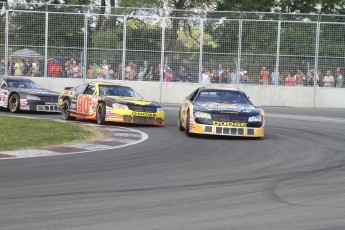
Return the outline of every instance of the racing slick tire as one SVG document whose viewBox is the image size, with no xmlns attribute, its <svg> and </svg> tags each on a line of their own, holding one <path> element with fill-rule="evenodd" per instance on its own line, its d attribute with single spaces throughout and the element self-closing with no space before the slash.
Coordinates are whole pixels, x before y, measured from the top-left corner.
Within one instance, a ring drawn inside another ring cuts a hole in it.
<svg viewBox="0 0 345 230">
<path fill-rule="evenodd" d="M 186 125 L 185 132 L 186 130 L 186 135 L 190 137 L 194 135 L 190 132 L 189 127 L 190 129 L 189 125 L 190 127 L 190 115 L 188 110 L 186 120 Z"/>
<path fill-rule="evenodd" d="M 15 113 L 19 111 L 20 107 L 20 98 L 18 94 L 12 94 L 9 100 L 8 107 L 10 111 L 10 112 Z"/>
<path fill-rule="evenodd" d="M 178 125 L 179 131 L 185 131 L 185 128 L 182 126 L 181 115 L 179 110 L 178 121 Z"/>
<path fill-rule="evenodd" d="M 98 124 L 103 125 L 105 124 L 105 119 L 106 109 L 105 104 L 101 102 L 101 103 L 98 104 L 98 107 L 96 115 L 96 119 Z"/>
<path fill-rule="evenodd" d="M 70 116 L 70 107 L 71 103 L 69 99 L 64 99 L 63 101 L 63 105 L 61 107 L 61 111 L 62 119 L 65 120 L 74 120 L 77 118 Z"/>
</svg>

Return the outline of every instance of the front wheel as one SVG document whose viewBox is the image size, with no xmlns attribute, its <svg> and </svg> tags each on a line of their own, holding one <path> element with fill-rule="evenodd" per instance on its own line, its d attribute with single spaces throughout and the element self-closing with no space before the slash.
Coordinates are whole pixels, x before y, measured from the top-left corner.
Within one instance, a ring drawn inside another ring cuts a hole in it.
<svg viewBox="0 0 345 230">
<path fill-rule="evenodd" d="M 99 103 L 98 106 L 97 110 L 96 119 L 98 124 L 103 125 L 105 124 L 105 112 L 106 114 L 105 110 L 106 112 L 105 104 L 103 103 Z"/>
<path fill-rule="evenodd" d="M 190 115 L 188 110 L 186 120 L 186 125 L 185 132 L 186 130 L 186 135 L 190 137 L 194 135 L 190 132 Z"/>
<path fill-rule="evenodd" d="M 11 96 L 9 100 L 8 109 L 9 107 L 10 112 L 15 113 L 19 111 L 20 107 L 20 98 L 18 94 L 15 94 L 11 95 Z"/>
<path fill-rule="evenodd" d="M 61 107 L 61 111 L 62 119 L 65 120 L 75 120 L 76 118 L 71 116 L 70 113 L 70 108 L 71 104 L 70 100 L 66 99 L 63 102 L 62 106 Z"/>
<path fill-rule="evenodd" d="M 185 129 L 182 125 L 181 116 L 181 114 L 179 110 L 178 121 L 178 125 L 179 131 L 185 131 Z"/>
</svg>

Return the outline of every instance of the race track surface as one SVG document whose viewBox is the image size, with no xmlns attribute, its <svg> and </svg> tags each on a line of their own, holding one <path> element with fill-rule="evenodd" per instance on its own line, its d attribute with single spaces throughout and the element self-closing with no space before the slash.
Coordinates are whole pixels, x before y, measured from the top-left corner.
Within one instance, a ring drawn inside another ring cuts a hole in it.
<svg viewBox="0 0 345 230">
<path fill-rule="evenodd" d="M 290 229 L 336 230 L 345 229 L 345 110 L 329 109 L 264 108 L 267 113 L 266 125 L 266 137 L 260 140 L 237 138 L 209 137 L 204 136 L 190 138 L 177 129 L 177 107 L 167 106 L 167 127 L 126 126 L 149 134 L 149 139 L 137 145 L 111 150 L 71 155 L 9 160 L 0 160 L 0 229 L 9 230 L 49 229 L 68 230 L 95 229 L 99 230 L 118 229 L 122 230 L 165 229 L 177 230 L 188 229 Z M 24 114 L 19 115 L 58 118 L 58 114 Z M 0 114 L 8 114 L 2 110 Z"/>
</svg>

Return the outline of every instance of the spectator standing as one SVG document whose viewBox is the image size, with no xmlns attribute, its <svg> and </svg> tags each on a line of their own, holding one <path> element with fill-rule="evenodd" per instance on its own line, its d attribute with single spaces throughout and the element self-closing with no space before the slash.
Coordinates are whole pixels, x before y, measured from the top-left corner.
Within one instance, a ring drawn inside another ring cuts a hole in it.
<svg viewBox="0 0 345 230">
<path fill-rule="evenodd" d="M 71 71 L 72 69 L 72 74 L 73 78 L 78 78 L 79 76 L 79 70 L 80 72 L 79 67 L 76 62 L 77 61 L 73 61 L 72 64 Z"/>
<path fill-rule="evenodd" d="M 305 81 L 305 76 L 303 72 L 299 69 L 298 68 L 297 73 L 295 76 L 295 85 L 300 86 L 302 86 L 303 82 L 304 79 Z"/>
<path fill-rule="evenodd" d="M 336 76 L 337 74 L 335 81 L 335 87 L 337 88 L 341 88 L 342 86 L 343 77 L 342 77 L 340 68 L 337 68 L 336 71 Z"/>
<path fill-rule="evenodd" d="M 274 85 L 278 85 L 279 71 L 278 73 L 275 67 L 274 70 L 271 74 L 271 84 Z"/>
<path fill-rule="evenodd" d="M 24 71 L 22 72 L 24 72 L 24 76 L 30 76 L 31 64 L 29 58 L 26 58 L 25 61 L 24 67 Z"/>
<path fill-rule="evenodd" d="M 150 64 L 149 66 L 149 62 L 146 60 L 144 60 L 143 73 L 144 71 L 144 81 L 152 81 L 153 77 L 153 68 Z"/>
<path fill-rule="evenodd" d="M 267 67 L 262 67 L 262 69 L 260 73 L 261 79 L 263 85 L 268 85 L 269 71 L 265 68 Z"/>
<path fill-rule="evenodd" d="M 115 79 L 118 80 L 122 80 L 122 65 L 120 62 L 117 66 L 116 76 Z"/>
<path fill-rule="evenodd" d="M 130 61 L 128 66 L 126 67 L 125 72 L 126 80 L 131 80 L 129 81 L 135 80 L 137 74 L 136 73 L 134 63 L 131 61 Z"/>
<path fill-rule="evenodd" d="M 108 71 L 109 79 L 114 79 L 114 71 L 111 66 L 112 65 L 108 64 Z"/>
<path fill-rule="evenodd" d="M 3 76 L 5 73 L 5 60 L 3 59 L 1 59 L 0 64 L 0 76 Z"/>
<path fill-rule="evenodd" d="M 172 82 L 173 80 L 173 73 L 170 67 L 167 67 L 165 73 L 165 82 Z"/>
<path fill-rule="evenodd" d="M 245 71 L 244 69 L 243 74 L 241 74 L 240 78 L 239 82 L 240 80 L 240 84 L 248 84 L 249 80 L 249 79 L 246 69 Z"/>
<path fill-rule="evenodd" d="M 52 77 L 54 78 L 61 77 L 62 71 L 62 67 L 58 62 L 54 62 L 54 64 L 52 68 Z"/>
<path fill-rule="evenodd" d="M 228 67 L 224 70 L 226 71 L 223 71 L 222 75 L 219 76 L 219 83 L 223 84 L 230 83 L 231 83 L 231 75 L 230 68 Z"/>
<path fill-rule="evenodd" d="M 48 77 L 52 77 L 53 69 L 55 64 L 55 60 L 52 58 L 50 58 L 47 63 L 47 73 Z"/>
<path fill-rule="evenodd" d="M 89 65 L 89 68 L 87 72 L 87 78 L 89 79 L 93 79 L 94 77 L 94 66 L 93 65 Z"/>
<path fill-rule="evenodd" d="M 213 70 L 210 75 L 211 81 L 211 83 L 218 83 L 219 82 L 219 78 L 216 70 Z"/>
<path fill-rule="evenodd" d="M 15 76 L 21 76 L 23 75 L 24 65 L 22 62 L 22 59 L 20 58 L 18 58 L 17 61 L 14 66 L 15 72 Z"/>
<path fill-rule="evenodd" d="M 291 73 L 288 73 L 288 74 L 285 80 L 285 86 L 294 86 L 295 84 L 295 80 L 293 76 L 292 77 Z"/>
<path fill-rule="evenodd" d="M 233 71 L 231 72 L 230 79 L 230 83 L 232 84 L 236 84 L 237 82 L 237 77 L 236 68 L 233 68 Z"/>
<path fill-rule="evenodd" d="M 41 75 L 40 68 L 40 64 L 38 59 L 36 58 L 35 57 L 33 64 L 32 62 L 32 67 L 31 72 L 33 77 L 39 77 Z"/>
<path fill-rule="evenodd" d="M 222 64 L 219 64 L 218 67 L 217 73 L 218 77 L 222 75 L 224 71 Z"/>
<path fill-rule="evenodd" d="M 143 67 L 140 67 L 138 75 L 138 81 L 143 81 L 144 79 L 144 71 L 143 73 L 144 69 Z"/>
<path fill-rule="evenodd" d="M 334 85 L 334 78 L 331 74 L 331 71 L 329 70 L 328 69 L 323 79 L 324 88 L 325 87 L 333 87 Z"/>
<path fill-rule="evenodd" d="M 183 82 L 187 82 L 188 74 L 186 70 L 185 69 L 184 65 L 180 65 L 178 75 L 179 81 Z"/>
<path fill-rule="evenodd" d="M 210 76 L 210 72 L 206 69 L 205 68 L 203 75 L 202 73 L 201 83 L 208 84 L 212 83 L 211 82 Z"/>
</svg>

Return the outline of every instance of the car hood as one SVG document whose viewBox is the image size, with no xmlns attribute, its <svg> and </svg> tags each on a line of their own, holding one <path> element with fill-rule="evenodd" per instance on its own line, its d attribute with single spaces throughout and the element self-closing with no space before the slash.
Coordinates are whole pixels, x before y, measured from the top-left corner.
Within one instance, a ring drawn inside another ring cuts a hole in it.
<svg viewBox="0 0 345 230">
<path fill-rule="evenodd" d="M 28 89 L 20 88 L 16 88 L 16 91 L 20 93 L 31 95 L 38 96 L 45 96 L 58 97 L 59 95 L 59 93 L 42 88 L 43 89 Z"/>
<path fill-rule="evenodd" d="M 252 116 L 257 115 L 261 115 L 261 109 L 258 108 L 252 105 L 238 104 L 234 104 L 214 103 L 194 103 L 194 111 L 198 111 L 205 112 L 213 114 L 234 114 Z"/>
<path fill-rule="evenodd" d="M 150 106 L 157 107 L 157 108 L 161 107 L 159 103 L 152 101 L 144 99 L 131 97 L 127 97 L 111 96 L 106 96 L 107 99 L 111 99 L 112 100 L 116 103 L 127 105 L 133 105 Z"/>
</svg>

